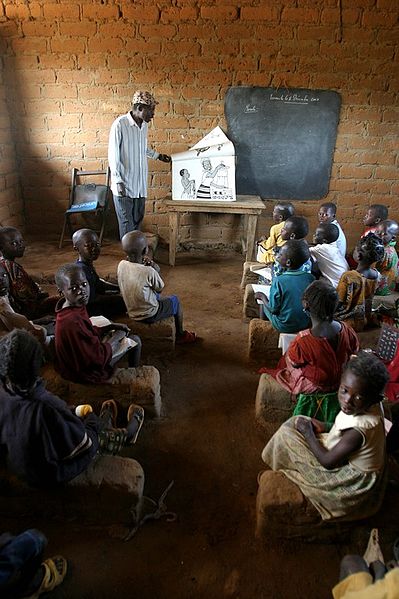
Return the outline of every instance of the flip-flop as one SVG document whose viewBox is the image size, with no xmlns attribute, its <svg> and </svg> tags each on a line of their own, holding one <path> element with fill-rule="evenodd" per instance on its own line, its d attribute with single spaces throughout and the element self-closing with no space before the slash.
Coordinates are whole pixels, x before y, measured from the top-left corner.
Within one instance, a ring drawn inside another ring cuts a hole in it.
<svg viewBox="0 0 399 599">
<path fill-rule="evenodd" d="M 63 582 L 67 571 L 67 561 L 64 557 L 57 555 L 44 561 L 41 565 L 44 569 L 44 575 L 39 589 L 32 595 L 23 599 L 36 599 L 43 593 L 47 593 L 52 591 Z"/>
<path fill-rule="evenodd" d="M 107 400 L 102 403 L 100 411 L 100 417 L 101 419 L 105 418 L 107 414 L 106 415 L 107 411 L 110 415 L 110 419 L 112 428 L 116 428 L 117 419 L 118 413 L 118 408 L 116 402 L 113 400 Z"/>
<path fill-rule="evenodd" d="M 196 342 L 197 338 L 195 333 L 185 330 L 181 336 L 176 339 L 176 343 L 179 344 L 191 344 Z"/>
<path fill-rule="evenodd" d="M 144 422 L 144 417 L 145 413 L 143 408 L 137 404 L 131 403 L 128 409 L 127 416 L 127 420 L 128 424 L 134 419 L 138 422 L 138 427 L 135 433 L 129 440 L 128 444 L 131 445 L 135 444 L 137 440 L 139 434 Z"/>
</svg>

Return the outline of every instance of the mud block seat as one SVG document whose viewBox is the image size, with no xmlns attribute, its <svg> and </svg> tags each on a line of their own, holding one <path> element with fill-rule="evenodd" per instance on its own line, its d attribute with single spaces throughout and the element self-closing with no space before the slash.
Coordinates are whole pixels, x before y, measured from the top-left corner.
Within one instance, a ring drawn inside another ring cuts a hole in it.
<svg viewBox="0 0 399 599">
<path fill-rule="evenodd" d="M 269 321 L 265 321 L 258 318 L 253 318 L 249 324 L 248 351 L 248 358 L 257 364 L 271 368 L 275 367 L 281 356 L 281 349 L 278 348 L 279 338 L 279 332 L 275 329 L 273 327 Z"/>
<path fill-rule="evenodd" d="M 174 351 L 175 348 L 176 332 L 175 322 L 173 316 L 151 324 L 144 323 L 141 321 L 134 320 L 128 317 L 123 317 L 123 319 L 118 318 L 118 322 L 122 322 L 128 325 L 132 332 L 140 337 L 143 345 L 143 353 L 151 352 L 160 354 L 161 353 Z"/>
<path fill-rule="evenodd" d="M 260 305 L 257 303 L 252 285 L 253 284 L 247 284 L 245 288 L 243 302 L 243 320 L 246 321 L 256 318 L 259 318 L 259 311 Z"/>
<path fill-rule="evenodd" d="M 258 283 L 259 276 L 255 272 L 251 271 L 251 267 L 257 267 L 260 269 L 266 265 L 256 262 L 252 262 L 246 261 L 243 265 L 243 272 L 240 288 L 245 291 L 246 285 L 254 283 L 254 285 Z"/>
<path fill-rule="evenodd" d="M 317 511 L 304 496 L 298 486 L 289 480 L 282 472 L 267 470 L 262 473 L 259 478 L 259 484 L 256 502 L 256 536 L 267 542 L 270 538 L 303 537 L 314 533 L 315 527 L 321 526 L 322 520 Z"/>
<path fill-rule="evenodd" d="M 145 407 L 146 416 L 159 417 L 162 409 L 160 386 L 160 373 L 154 366 L 141 366 L 137 368 L 118 368 L 109 382 L 100 384 L 79 384 L 64 380 L 54 369 L 51 364 L 47 364 L 42 370 L 42 375 L 46 382 L 46 389 L 65 400 L 68 404 L 75 405 L 87 403 L 98 409 L 103 401 L 114 398 L 122 407 L 127 408 L 133 402 Z"/>
<path fill-rule="evenodd" d="M 292 415 L 294 405 L 291 398 L 291 394 L 280 386 L 278 382 L 271 376 L 267 374 L 261 374 L 256 395 L 255 408 L 255 416 L 257 421 L 261 424 L 274 424 L 276 429 Z"/>
</svg>

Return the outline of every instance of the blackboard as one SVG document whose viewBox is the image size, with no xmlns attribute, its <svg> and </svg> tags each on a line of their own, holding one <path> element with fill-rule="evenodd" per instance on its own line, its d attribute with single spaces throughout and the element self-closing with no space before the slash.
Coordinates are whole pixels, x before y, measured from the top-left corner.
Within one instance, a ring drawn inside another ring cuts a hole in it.
<svg viewBox="0 0 399 599">
<path fill-rule="evenodd" d="M 341 97 L 337 92 L 325 90 L 292 89 L 252 87 L 233 87 L 228 90 L 225 99 L 225 113 L 228 129 L 228 136 L 235 146 L 236 158 L 236 186 L 238 194 L 258 195 L 263 198 L 272 198 L 289 200 L 322 199 L 328 192 L 333 153 L 335 145 L 341 102 Z"/>
</svg>

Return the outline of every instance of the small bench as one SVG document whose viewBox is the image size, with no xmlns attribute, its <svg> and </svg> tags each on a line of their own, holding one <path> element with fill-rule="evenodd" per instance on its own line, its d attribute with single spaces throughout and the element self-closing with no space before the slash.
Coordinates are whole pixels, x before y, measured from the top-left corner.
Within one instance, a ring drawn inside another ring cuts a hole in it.
<svg viewBox="0 0 399 599">
<path fill-rule="evenodd" d="M 273 327 L 270 321 L 254 318 L 249 322 L 248 345 L 248 356 L 249 360 L 261 365 L 274 368 L 281 356 L 281 350 L 278 346 L 280 333 Z"/>
<path fill-rule="evenodd" d="M 176 328 L 174 318 L 170 317 L 151 324 L 148 324 L 141 321 L 134 320 L 128 317 L 121 318 L 118 318 L 118 322 L 122 322 L 130 328 L 133 334 L 137 335 L 141 338 L 144 354 L 150 353 L 161 354 L 174 351 L 175 347 L 176 333 Z"/>
<path fill-rule="evenodd" d="M 294 405 L 291 398 L 291 394 L 282 387 L 279 384 L 273 377 L 267 374 L 262 374 L 260 377 L 256 395 L 255 408 L 255 417 L 257 422 L 262 425 L 272 426 L 273 432 L 292 415 Z"/>
<path fill-rule="evenodd" d="M 59 396 L 69 404 L 75 405 L 87 403 L 98 408 L 104 400 L 115 399 L 123 408 L 127 408 L 132 401 L 144 407 L 146 414 L 155 417 L 159 417 L 161 413 L 160 374 L 154 366 L 143 366 L 136 368 L 118 368 L 108 383 L 94 384 L 79 384 L 64 380 L 54 369 L 53 365 L 47 363 L 42 370 L 42 375 L 46 382 L 47 390 Z"/>
<path fill-rule="evenodd" d="M 259 278 L 255 271 L 252 271 L 251 268 L 259 267 L 259 269 L 263 268 L 266 265 L 256 262 L 252 262 L 248 262 L 244 262 L 243 267 L 243 272 L 240 287 L 243 291 L 248 284 L 258 283 Z"/>
<path fill-rule="evenodd" d="M 243 302 L 243 320 L 246 321 L 250 320 L 254 318 L 259 318 L 260 311 L 260 306 L 255 298 L 255 293 L 253 289 L 252 284 L 247 284 L 245 288 Z"/>
</svg>

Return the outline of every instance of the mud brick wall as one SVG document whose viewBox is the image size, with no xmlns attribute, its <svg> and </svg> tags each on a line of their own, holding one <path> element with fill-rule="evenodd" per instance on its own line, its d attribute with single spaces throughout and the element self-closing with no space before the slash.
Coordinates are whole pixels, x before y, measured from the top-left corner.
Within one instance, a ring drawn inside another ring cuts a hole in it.
<svg viewBox="0 0 399 599">
<path fill-rule="evenodd" d="M 338 215 L 352 244 L 362 230 L 361 217 L 368 203 L 387 203 L 393 217 L 399 217 L 398 184 L 398 26 L 399 4 L 397 0 L 343 0 L 340 14 L 337 0 L 150 0 L 39 0 L 33 1 L 3 0 L 0 4 L 0 29 L 4 71 L 2 80 L 16 151 L 16 167 L 11 142 L 2 146 L 0 214 L 7 221 L 21 214 L 18 192 L 19 182 L 28 231 L 58 234 L 67 200 L 71 166 L 94 169 L 106 166 L 108 130 L 114 117 L 127 111 L 135 88 L 148 88 L 160 101 L 149 135 L 150 142 L 160 151 L 171 153 L 187 149 L 217 124 L 224 125 L 223 104 L 226 89 L 233 84 L 337 90 L 343 102 L 329 193 L 325 200 L 338 203 Z M 182 220 L 182 239 L 194 242 L 237 243 L 242 225 L 239 218 L 210 215 L 186 216 Z M 145 227 L 168 241 L 168 221 L 160 200 L 171 192 L 170 166 L 150 160 L 149 200 Z M 309 216 L 314 227 L 317 202 L 297 202 L 297 212 Z M 7 119 L 2 110 L 1 135 L 10 140 Z M 270 225 L 270 216 L 261 219 L 259 231 L 263 233 Z"/>
</svg>

